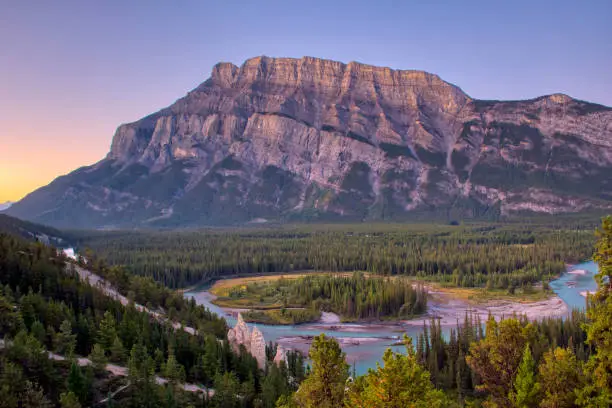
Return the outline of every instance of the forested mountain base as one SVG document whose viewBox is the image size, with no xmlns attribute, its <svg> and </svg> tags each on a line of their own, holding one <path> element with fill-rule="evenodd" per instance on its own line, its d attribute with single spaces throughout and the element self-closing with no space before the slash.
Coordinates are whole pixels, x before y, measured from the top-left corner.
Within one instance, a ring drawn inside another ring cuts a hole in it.
<svg viewBox="0 0 612 408">
<path fill-rule="evenodd" d="M 184 287 L 227 276 L 314 270 L 334 272 L 349 271 L 363 271 L 384 275 L 404 274 L 458 286 L 508 289 L 547 280 L 565 270 L 565 264 L 591 258 L 594 241 L 592 229 L 569 222 L 564 226 L 548 221 L 533 222 L 525 224 L 479 224 L 458 226 L 411 224 L 338 225 L 288 226 L 271 229 L 168 231 L 86 232 L 73 235 L 80 251 L 95 262 L 102 260 L 111 265 L 123 265 L 133 274 L 152 277 L 170 287 Z"/>
<path fill-rule="evenodd" d="M 279 396 L 295 388 L 305 373 L 300 357 L 292 353 L 289 358 L 292 364 L 269 364 L 268 375 L 258 369 L 256 360 L 247 353 L 235 354 L 227 342 L 225 321 L 147 279 L 121 275 L 117 269 L 103 270 L 118 282 L 123 280 L 127 288 L 134 288 L 139 283 L 148 283 L 145 293 L 131 293 L 131 298 L 152 295 L 149 304 L 152 308 L 168 310 L 169 319 L 183 319 L 198 329 L 196 336 L 136 308 L 133 303 L 125 305 L 105 294 L 102 290 L 82 282 L 73 268 L 55 249 L 39 243 L 27 243 L 20 238 L 0 234 L 0 337 L 2 341 L 0 353 L 0 403 L 3 408 L 60 406 L 67 407 L 91 406 L 106 398 L 106 392 L 115 394 L 108 403 L 113 406 L 142 407 L 219 406 L 244 400 L 249 407 L 256 403 L 271 407 Z M 199 394 L 183 392 L 181 385 L 185 382 L 200 384 L 202 388 L 212 387 L 215 391 L 211 401 Z M 125 368 L 127 376 L 124 380 L 114 378 L 103 369 L 108 362 Z M 91 366 L 81 367 L 77 359 L 89 355 Z M 162 386 L 156 384 L 156 374 L 169 381 Z M 269 359 L 273 358 L 275 350 L 269 350 Z M 48 351 L 52 351 L 56 357 L 50 360 Z"/>
</svg>

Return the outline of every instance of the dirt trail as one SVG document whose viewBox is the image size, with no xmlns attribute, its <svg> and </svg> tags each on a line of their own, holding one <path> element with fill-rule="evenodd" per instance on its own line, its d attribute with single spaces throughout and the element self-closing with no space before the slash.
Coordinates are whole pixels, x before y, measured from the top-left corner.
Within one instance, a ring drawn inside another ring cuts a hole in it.
<svg viewBox="0 0 612 408">
<path fill-rule="evenodd" d="M 109 372 L 114 376 L 127 377 L 128 375 L 128 368 L 110 363 L 105 366 L 105 370 Z M 208 389 L 208 390 L 195 384 L 189 383 L 184 383 L 179 386 L 184 390 L 190 392 L 204 392 L 208 391 L 209 395 L 210 396 L 214 395 L 214 390 Z M 80 367 L 92 365 L 92 361 L 87 358 L 80 357 L 76 359 Z M 56 361 L 65 361 L 67 357 L 50 352 L 48 352 L 49 358 Z M 158 385 L 163 385 L 169 382 L 167 379 L 159 376 L 155 376 L 155 380 Z"/>
<path fill-rule="evenodd" d="M 77 265 L 74 265 L 75 269 L 81 280 L 88 282 L 92 286 L 98 287 L 108 296 L 118 301 L 123 305 L 127 305 L 131 302 L 129 299 L 120 293 L 107 281 L 105 279 L 94 273 Z M 162 313 L 151 310 L 142 305 L 135 303 L 135 308 L 140 311 L 145 312 L 157 319 L 157 320 L 171 324 L 176 330 L 182 330 L 194 336 L 197 332 L 194 328 L 180 324 L 182 323 L 171 321 Z"/>
</svg>

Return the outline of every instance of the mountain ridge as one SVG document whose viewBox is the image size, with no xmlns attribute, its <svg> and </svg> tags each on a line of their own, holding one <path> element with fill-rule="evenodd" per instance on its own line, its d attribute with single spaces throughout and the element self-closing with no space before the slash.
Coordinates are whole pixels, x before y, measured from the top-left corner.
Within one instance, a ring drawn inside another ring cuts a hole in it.
<svg viewBox="0 0 612 408">
<path fill-rule="evenodd" d="M 214 65 L 211 77 L 169 106 L 139 120 L 118 126 L 108 155 L 95 165 L 76 170 L 27 196 L 7 211 L 12 215 L 61 227 L 178 226 L 244 223 L 255 220 L 394 219 L 435 214 L 462 218 L 511 214 L 525 211 L 551 213 L 612 208 L 612 108 L 571 98 L 559 93 L 521 101 L 492 101 L 473 99 L 460 88 L 424 71 L 390 69 L 353 62 L 347 64 L 315 58 L 272 58 L 263 56 L 247 60 L 239 67 L 228 62 Z"/>
</svg>

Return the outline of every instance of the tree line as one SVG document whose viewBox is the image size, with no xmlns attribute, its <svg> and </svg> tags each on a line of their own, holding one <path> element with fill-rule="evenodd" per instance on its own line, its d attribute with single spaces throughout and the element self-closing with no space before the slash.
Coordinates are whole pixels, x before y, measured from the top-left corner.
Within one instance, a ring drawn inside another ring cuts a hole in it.
<svg viewBox="0 0 612 408">
<path fill-rule="evenodd" d="M 331 311 L 348 318 L 367 319 L 387 317 L 405 318 L 423 313 L 427 310 L 427 292 L 421 287 L 414 287 L 407 281 L 402 279 L 378 278 L 367 278 L 363 273 L 356 273 L 350 276 L 316 275 L 307 276 L 294 280 L 290 280 L 286 290 L 286 295 L 289 302 L 310 307 L 316 310 Z"/>
<path fill-rule="evenodd" d="M 564 271 L 567 262 L 575 262 L 590 258 L 594 241 L 592 231 L 572 225 L 562 228 L 555 224 L 480 224 L 459 226 L 437 225 L 373 225 L 369 230 L 359 225 L 286 227 L 275 229 L 210 230 L 194 231 L 158 231 L 84 232 L 72 237 L 81 252 L 94 262 L 103 261 L 110 265 L 122 265 L 132 274 L 149 277 L 171 288 L 184 287 L 226 276 L 313 270 L 336 272 L 361 271 L 384 275 L 409 275 L 465 287 L 514 288 L 547 280 Z"/>
</svg>

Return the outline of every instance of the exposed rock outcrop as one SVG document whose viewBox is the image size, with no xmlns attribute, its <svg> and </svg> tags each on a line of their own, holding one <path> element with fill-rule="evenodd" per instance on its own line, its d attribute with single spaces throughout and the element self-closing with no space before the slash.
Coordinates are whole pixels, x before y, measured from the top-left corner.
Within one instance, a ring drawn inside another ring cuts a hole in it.
<svg viewBox="0 0 612 408">
<path fill-rule="evenodd" d="M 250 353 L 257 361 L 259 367 L 264 369 L 266 361 L 266 343 L 263 335 L 260 330 L 256 327 L 251 331 L 248 326 L 244 321 L 241 314 L 238 315 L 237 323 L 234 327 L 229 329 L 227 337 L 230 344 L 236 353 L 240 352 L 240 346 L 243 345 L 248 353 Z"/>
<path fill-rule="evenodd" d="M 282 361 L 286 363 L 287 361 L 287 350 L 286 350 L 280 345 L 278 345 L 277 348 L 276 354 L 274 358 L 274 363 L 278 365 Z"/>
<path fill-rule="evenodd" d="M 426 214 L 462 217 L 529 212 L 553 213 L 612 208 L 612 109 L 557 94 L 524 101 L 484 101 L 471 98 L 459 88 L 423 71 L 401 71 L 352 62 L 348 64 L 308 57 L 299 59 L 258 57 L 246 61 L 241 67 L 222 62 L 214 67 L 210 78 L 167 108 L 117 129 L 108 156 L 94 166 L 83 168 L 58 179 L 9 208 L 9 214 L 58 226 L 83 227 L 226 224 L 252 221 L 319 218 L 394 219 Z"/>
</svg>

